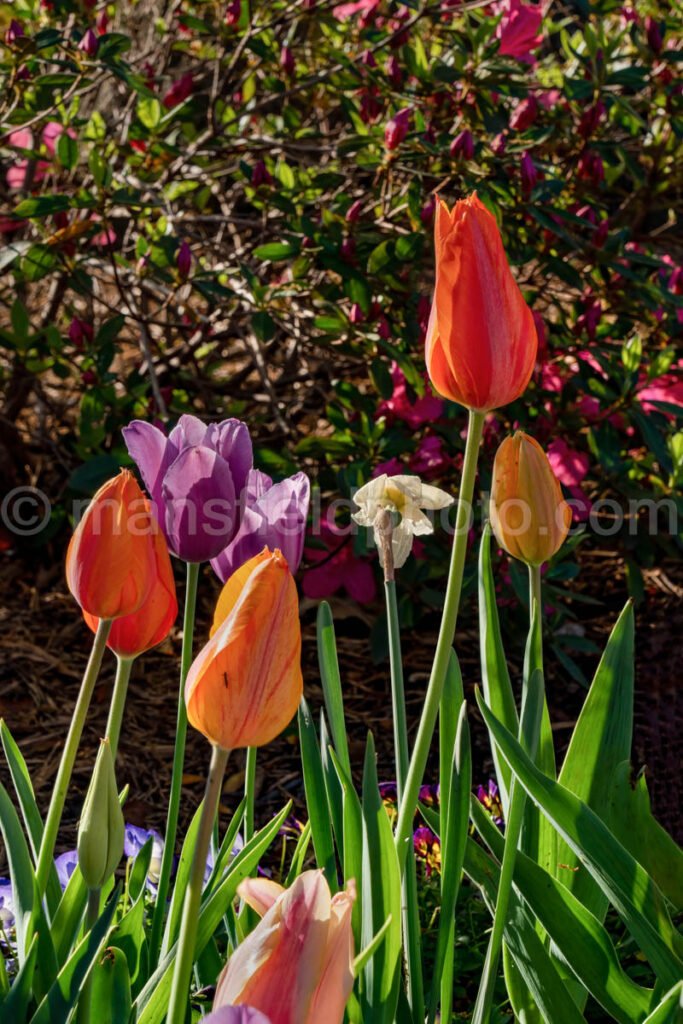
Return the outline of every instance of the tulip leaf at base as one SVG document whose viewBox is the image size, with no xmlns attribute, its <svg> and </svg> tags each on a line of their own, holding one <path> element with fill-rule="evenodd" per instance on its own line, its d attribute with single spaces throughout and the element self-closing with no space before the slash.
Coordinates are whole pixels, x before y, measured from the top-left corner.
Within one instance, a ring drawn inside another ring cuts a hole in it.
<svg viewBox="0 0 683 1024">
<path fill-rule="evenodd" d="M 126 956 L 120 948 L 110 945 L 102 951 L 93 968 L 91 1001 L 90 1005 L 92 1024 L 128 1024 L 131 1010 L 131 983 Z"/>
</svg>

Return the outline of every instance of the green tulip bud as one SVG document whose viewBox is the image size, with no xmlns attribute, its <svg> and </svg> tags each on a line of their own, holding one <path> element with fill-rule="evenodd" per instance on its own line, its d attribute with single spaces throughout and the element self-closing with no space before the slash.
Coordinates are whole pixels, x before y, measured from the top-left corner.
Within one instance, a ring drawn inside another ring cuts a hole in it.
<svg viewBox="0 0 683 1024">
<path fill-rule="evenodd" d="M 121 859 L 124 845 L 124 820 L 118 796 L 113 760 L 109 740 L 102 739 L 90 784 L 86 796 L 79 825 L 77 846 L 79 867 L 89 890 L 99 890 L 113 874 Z"/>
</svg>

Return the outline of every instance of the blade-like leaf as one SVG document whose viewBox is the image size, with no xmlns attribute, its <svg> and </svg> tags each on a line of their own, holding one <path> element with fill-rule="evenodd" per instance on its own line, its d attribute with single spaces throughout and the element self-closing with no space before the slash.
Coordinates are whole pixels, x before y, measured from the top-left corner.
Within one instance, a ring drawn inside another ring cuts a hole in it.
<svg viewBox="0 0 683 1024">
<path fill-rule="evenodd" d="M 115 946 L 111 945 L 104 949 L 93 968 L 90 1009 L 91 1020 L 100 1024 L 128 1024 L 131 1011 L 131 986 L 127 958 L 123 951 Z"/>
<path fill-rule="evenodd" d="M 314 724 L 306 700 L 302 696 L 298 712 L 298 719 L 302 765 L 308 817 L 311 824 L 312 839 L 318 867 L 322 868 L 332 891 L 336 892 L 337 878 L 333 836 L 320 748 Z"/>
<path fill-rule="evenodd" d="M 13 980 L 9 991 L 0 1003 L 0 1020 L 9 1024 L 23 1024 L 33 995 L 33 982 L 38 952 L 37 936 L 34 935 L 29 951 L 22 965 Z"/>
<path fill-rule="evenodd" d="M 77 947 L 58 975 L 55 981 L 31 1019 L 30 1024 L 66 1024 L 71 1018 L 78 1001 L 84 983 L 104 943 L 112 922 L 118 903 L 119 888 L 117 888 L 95 924 Z"/>
<path fill-rule="evenodd" d="M 683 981 L 681 981 L 671 989 L 659 1004 L 647 1018 L 643 1024 L 680 1024 L 683 1019 Z"/>
<path fill-rule="evenodd" d="M 345 774 L 350 778 L 351 770 L 344 712 L 342 691 L 333 619 L 329 604 L 323 600 L 319 606 L 317 618 L 317 641 L 319 666 L 327 716 L 335 750 Z"/>
<path fill-rule="evenodd" d="M 653 993 L 632 981 L 622 969 L 609 934 L 599 920 L 562 884 L 523 853 L 519 852 L 515 861 L 514 884 L 553 941 L 564 962 L 594 997 L 615 1020 L 625 1024 L 643 1020 L 650 1009 Z M 498 859 L 502 857 L 505 840 L 484 809 L 473 798 L 471 808 L 473 821 L 479 833 Z"/>
<path fill-rule="evenodd" d="M 320 750 L 326 793 L 333 833 L 340 861 L 343 857 L 343 792 L 331 756 L 332 744 L 324 712 L 321 708 L 320 717 Z"/>
<path fill-rule="evenodd" d="M 482 535 L 479 559 L 479 628 L 483 690 L 487 703 L 509 731 L 516 735 L 519 727 L 518 715 L 502 642 L 491 561 L 491 528 L 487 522 Z M 510 784 L 510 772 L 506 763 L 494 748 L 492 752 L 504 814 L 507 816 Z"/>
<path fill-rule="evenodd" d="M 630 758 L 633 725 L 634 649 L 634 620 L 632 604 L 630 601 L 614 626 L 573 733 L 558 781 L 583 801 L 603 820 L 608 821 L 612 787 L 617 766 Z M 565 842 L 559 842 L 555 872 L 562 870 L 562 880 L 593 913 L 602 918 L 607 910 L 607 898 L 586 871 L 574 870 L 580 862 L 573 850 Z M 559 869 L 557 864 L 564 864 L 567 868 Z"/>
<path fill-rule="evenodd" d="M 88 889 L 78 866 L 76 866 L 68 882 L 57 910 L 52 926 L 52 933 L 56 951 L 57 961 L 60 967 L 64 965 L 76 941 L 87 902 Z"/>
<path fill-rule="evenodd" d="M 361 803 L 351 780 L 345 773 L 334 751 L 330 749 L 330 754 L 342 788 L 343 796 L 343 838 L 344 846 L 343 853 L 344 883 L 354 880 L 356 884 L 356 898 L 352 912 L 353 931 L 356 948 L 360 947 L 362 938 L 363 874 L 362 860 L 363 838 L 363 821 Z"/>
<path fill-rule="evenodd" d="M 364 766 L 362 811 L 363 815 L 363 894 L 362 920 L 363 946 L 367 946 L 389 917 L 391 921 L 384 941 L 365 967 L 363 996 L 366 1007 L 363 1018 L 376 1024 L 393 1024 L 396 1012 L 400 981 L 401 919 L 401 885 L 399 867 L 391 825 L 378 788 L 374 742 L 369 733 Z"/>
<path fill-rule="evenodd" d="M 550 820 L 612 902 L 663 984 L 671 986 L 681 977 L 683 966 L 676 952 L 678 940 L 671 923 L 662 894 L 645 871 L 611 833 L 602 820 L 585 804 L 561 785 L 546 776 L 532 763 L 516 740 L 495 717 L 477 694 L 477 698 L 482 715 L 517 779 Z"/>
</svg>

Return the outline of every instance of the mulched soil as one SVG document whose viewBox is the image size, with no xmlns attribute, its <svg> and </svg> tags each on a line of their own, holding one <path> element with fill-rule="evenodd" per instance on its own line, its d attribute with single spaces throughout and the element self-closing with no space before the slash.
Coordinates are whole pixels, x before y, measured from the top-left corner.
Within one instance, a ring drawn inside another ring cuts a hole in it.
<svg viewBox="0 0 683 1024">
<path fill-rule="evenodd" d="M 89 648 L 90 634 L 65 586 L 59 556 L 30 561 L 6 553 L 0 562 L 0 715 L 6 720 L 27 761 L 41 810 L 45 812 Z M 637 676 L 635 765 L 646 764 L 655 814 L 680 841 L 681 765 L 683 753 L 683 711 L 679 683 L 683 658 L 678 638 L 683 631 L 683 573 L 680 565 L 668 565 L 647 574 L 647 595 L 637 614 Z M 131 785 L 125 816 L 133 823 L 163 830 L 174 740 L 177 699 L 177 674 L 181 639 L 179 626 L 164 646 L 137 661 L 131 683 L 117 765 L 118 785 Z M 372 729 L 378 750 L 380 777 L 391 778 L 392 721 L 387 665 L 371 663 L 369 637 L 376 609 L 363 609 L 343 599 L 333 599 L 353 764 L 360 770 L 367 730 Z M 257 821 L 264 822 L 291 797 L 295 813 L 304 814 L 303 790 L 296 734 L 292 729 L 259 753 Z M 581 611 L 586 634 L 602 648 L 627 595 L 622 564 L 607 552 L 584 552 L 581 577 L 604 604 Z M 114 672 L 114 658 L 106 660 L 83 737 L 60 838 L 60 849 L 75 847 L 77 820 L 98 744 L 105 725 Z M 456 641 L 468 696 L 475 755 L 475 779 L 485 780 L 491 767 L 485 731 L 474 703 L 473 688 L 480 679 L 478 644 L 471 607 L 463 610 Z M 423 702 L 436 632 L 429 622 L 405 640 L 405 671 L 409 720 L 413 730 Z M 547 689 L 558 749 L 562 753 L 586 692 L 549 658 L 547 664 Z M 209 749 L 204 738 L 190 729 L 182 803 L 183 827 L 200 802 Z M 304 601 L 304 678 L 308 703 L 316 710 L 323 704 L 316 663 L 315 606 Z M 197 641 L 205 639 L 219 584 L 207 569 L 200 588 Z M 243 752 L 237 752 L 229 764 L 222 805 L 226 813 L 239 801 L 243 779 Z M 598 661 L 593 655 L 582 664 L 589 677 Z M 9 786 L 5 763 L 0 764 L 0 779 Z M 516 679 L 520 666 L 512 658 L 512 676 Z M 6 866 L 0 849 L 0 872 Z"/>
</svg>

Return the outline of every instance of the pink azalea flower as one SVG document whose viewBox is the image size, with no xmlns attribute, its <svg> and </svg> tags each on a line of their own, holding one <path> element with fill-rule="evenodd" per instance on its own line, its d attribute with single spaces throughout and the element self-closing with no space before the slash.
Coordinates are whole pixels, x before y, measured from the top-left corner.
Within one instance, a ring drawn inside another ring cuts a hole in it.
<svg viewBox="0 0 683 1024">
<path fill-rule="evenodd" d="M 350 19 L 355 15 L 359 14 L 366 19 L 372 14 L 379 5 L 380 0 L 355 0 L 355 2 L 344 3 L 338 5 L 333 8 L 332 13 L 336 19 L 342 21 Z"/>
<path fill-rule="evenodd" d="M 76 133 L 72 128 L 67 128 L 58 122 L 54 121 L 48 121 L 43 129 L 42 136 L 42 140 L 50 156 L 54 156 L 56 151 L 56 145 L 59 138 L 65 131 L 72 139 L 76 139 Z"/>
<path fill-rule="evenodd" d="M 384 474 L 391 476 L 404 474 L 406 469 L 405 465 L 397 457 L 394 457 L 384 462 L 377 464 L 373 470 L 372 475 L 373 479 Z"/>
<path fill-rule="evenodd" d="M 674 372 L 665 374 L 646 384 L 638 393 L 638 397 L 645 412 L 657 411 L 662 412 L 654 403 L 661 402 L 676 406 L 683 407 L 683 376 L 681 372 L 683 368 L 683 360 L 679 360 Z M 674 413 L 665 412 L 666 417 L 674 419 Z"/>
<path fill-rule="evenodd" d="M 324 562 L 319 567 L 315 566 L 304 572 L 302 579 L 303 594 L 310 599 L 319 600 L 330 596 L 340 590 L 345 590 L 349 597 L 361 604 L 368 604 L 376 598 L 376 587 L 374 575 L 371 564 L 356 557 L 353 550 L 353 539 L 348 532 L 328 523 L 326 517 L 321 521 L 319 538 L 325 543 L 326 549 L 309 547 L 305 549 L 305 558 L 307 562 Z M 336 552 L 330 557 L 331 550 Z"/>
<path fill-rule="evenodd" d="M 439 475 L 451 465 L 452 459 L 445 450 L 442 438 L 435 435 L 429 435 L 422 438 L 415 453 L 411 456 L 409 464 L 411 472 L 428 478 Z"/>
<path fill-rule="evenodd" d="M 547 456 L 554 473 L 561 483 L 568 487 L 580 484 L 588 473 L 590 462 L 588 455 L 570 448 L 566 441 L 558 437 L 547 446 Z"/>
<path fill-rule="evenodd" d="M 443 413 L 444 405 L 443 400 L 433 395 L 428 384 L 426 394 L 412 403 L 409 399 L 405 377 L 398 364 L 394 362 L 391 368 L 394 390 L 391 398 L 380 403 L 378 410 L 378 416 L 386 416 L 405 422 L 411 429 L 415 429 L 440 417 Z"/>
<path fill-rule="evenodd" d="M 541 6 L 523 3 L 519 0 L 501 0 L 493 6 L 495 13 L 503 16 L 496 28 L 496 38 L 500 40 L 499 54 L 514 57 L 524 63 L 535 64 L 536 60 L 532 52 L 543 42 L 543 36 L 539 33 L 544 15 Z"/>
<path fill-rule="evenodd" d="M 7 140 L 9 146 L 20 149 L 33 149 L 33 134 L 29 128 L 20 128 L 10 133 Z"/>
<path fill-rule="evenodd" d="M 25 159 L 16 162 L 13 166 L 8 169 L 6 176 L 6 181 L 9 188 L 21 189 L 26 187 L 29 174 L 29 160 Z M 50 167 L 48 162 L 40 160 L 36 162 L 31 179 L 31 185 L 37 185 L 42 181 Z"/>
</svg>

